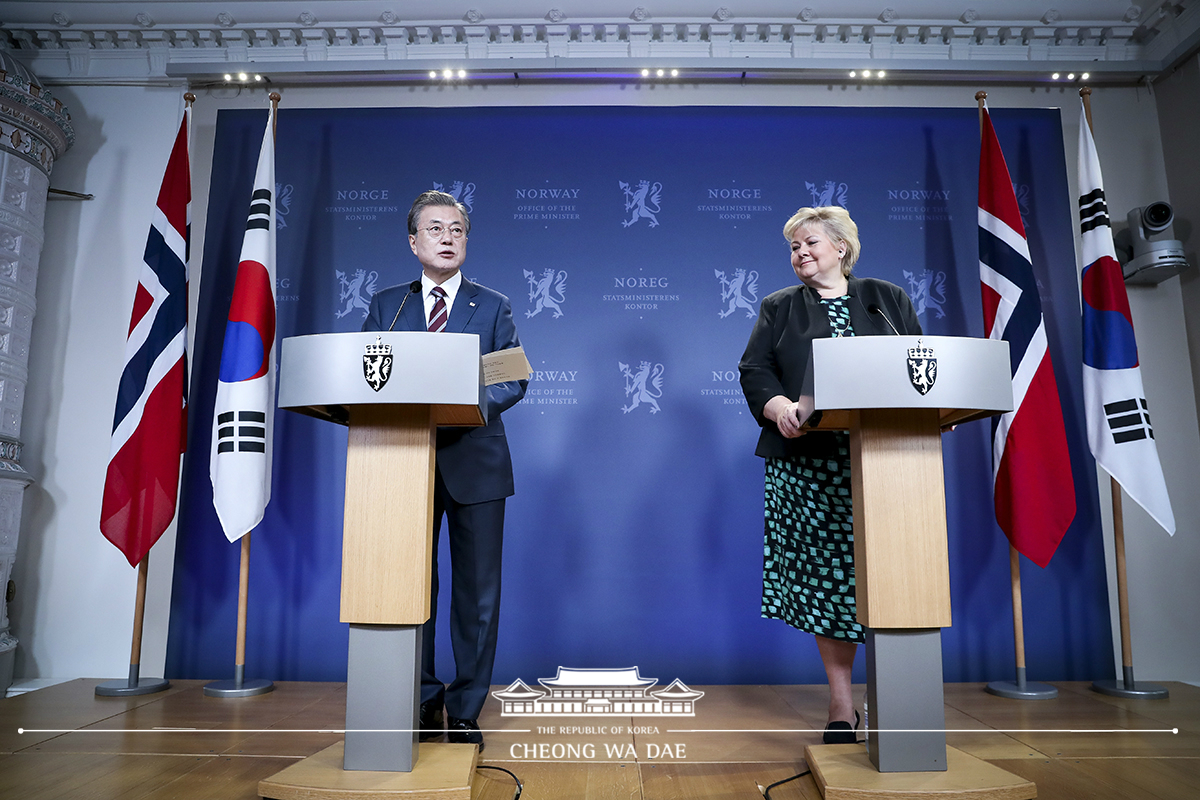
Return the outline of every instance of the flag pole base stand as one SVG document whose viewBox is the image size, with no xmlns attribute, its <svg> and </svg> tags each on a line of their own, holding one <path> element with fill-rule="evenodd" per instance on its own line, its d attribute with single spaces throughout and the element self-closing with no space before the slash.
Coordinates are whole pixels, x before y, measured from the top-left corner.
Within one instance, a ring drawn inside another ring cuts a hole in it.
<svg viewBox="0 0 1200 800">
<path fill-rule="evenodd" d="M 1030 800 L 1037 797 L 1036 784 L 953 747 L 946 747 L 946 770 L 935 772 L 881 772 L 872 764 L 864 746 L 859 744 L 809 746 L 805 747 L 805 757 L 824 800 L 886 800 L 926 798 L 941 800 Z"/>
<path fill-rule="evenodd" d="M 133 696 L 150 694 L 165 690 L 170 686 L 170 682 L 163 678 L 140 678 L 140 664 L 131 664 L 127 680 L 114 680 L 98 684 L 94 691 L 96 696 Z"/>
<path fill-rule="evenodd" d="M 203 694 L 209 697 L 232 698 L 249 697 L 263 694 L 273 691 L 274 685 L 270 679 L 258 679 L 247 681 L 239 681 L 231 679 L 210 682 L 203 687 Z"/>
<path fill-rule="evenodd" d="M 991 694 L 1010 699 L 1019 699 L 1034 700 L 1053 699 L 1058 696 L 1058 689 L 1048 684 L 1037 682 L 993 681 L 987 684 L 986 691 Z"/>
<path fill-rule="evenodd" d="M 410 800 L 470 800 L 472 780 L 478 755 L 476 745 L 440 743 L 420 743 L 418 757 L 411 771 L 399 772 L 344 770 L 344 742 L 340 742 L 294 764 L 258 784 L 258 796 L 275 800 L 382 800 L 389 798 Z"/>
<path fill-rule="evenodd" d="M 170 682 L 162 678 L 140 678 L 132 682 L 123 680 L 114 680 L 98 684 L 95 688 L 95 695 L 108 697 L 145 695 L 162 691 L 170 687 Z"/>
<path fill-rule="evenodd" d="M 1165 699 L 1169 697 L 1169 692 L 1167 688 L 1153 683 L 1135 681 L 1131 683 L 1119 679 L 1094 681 L 1091 686 L 1093 690 L 1105 695 L 1117 697 L 1139 699 Z"/>
</svg>

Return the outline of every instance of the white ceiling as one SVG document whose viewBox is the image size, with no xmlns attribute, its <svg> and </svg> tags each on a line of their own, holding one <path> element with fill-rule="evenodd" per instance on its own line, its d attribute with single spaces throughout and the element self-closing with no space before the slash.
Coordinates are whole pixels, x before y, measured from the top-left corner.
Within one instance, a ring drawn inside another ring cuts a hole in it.
<svg viewBox="0 0 1200 800">
<path fill-rule="evenodd" d="M 769 19 L 797 19 L 803 9 L 812 9 L 811 21 L 878 20 L 886 9 L 894 10 L 897 25 L 959 20 L 971 9 L 977 14 L 978 25 L 1041 21 L 1050 13 L 1061 23 L 1122 24 L 1156 14 L 1164 2 L 1131 3 L 1126 0 L 767 0 L 710 0 L 706 3 L 683 0 L 498 0 L 468 0 L 456 2 L 372 2 L 361 0 L 315 0 L 307 3 L 290 0 L 224 0 L 220 2 L 197 2 L 193 0 L 49 0 L 5 0 L 0 3 L 0 22 L 49 25 L 55 13 L 64 13 L 73 25 L 134 24 L 138 13 L 148 14 L 157 25 L 212 24 L 223 11 L 241 24 L 291 21 L 307 10 L 323 23 L 378 20 L 385 11 L 392 11 L 404 22 L 464 20 L 469 10 L 477 10 L 484 21 L 545 19 L 552 8 L 562 12 L 564 21 L 603 20 L 628 20 L 638 6 L 647 10 L 650 20 L 675 19 L 713 19 L 719 8 L 727 8 L 730 20 Z M 1177 1 L 1166 5 L 1188 5 Z"/>
<path fill-rule="evenodd" d="M 379 0 L 231 0 L 200 2 L 193 0 L 0 0 L 0 44 L 51 83 L 128 81 L 219 82 L 224 72 L 265 72 L 275 83 L 427 80 L 430 70 L 462 69 L 481 81 L 487 73 L 550 78 L 674 66 L 697 81 L 716 74 L 790 81 L 831 80 L 857 69 L 886 69 L 894 80 L 977 80 L 981 74 L 1012 81 L 1048 80 L 1052 71 L 1090 71 L 1094 83 L 1129 83 L 1156 77 L 1200 47 L 1200 0 L 1159 0 L 1137 4 L 1124 0 L 737 0 L 595 0 L 574 6 L 571 0 L 460 0 L 456 3 Z"/>
</svg>

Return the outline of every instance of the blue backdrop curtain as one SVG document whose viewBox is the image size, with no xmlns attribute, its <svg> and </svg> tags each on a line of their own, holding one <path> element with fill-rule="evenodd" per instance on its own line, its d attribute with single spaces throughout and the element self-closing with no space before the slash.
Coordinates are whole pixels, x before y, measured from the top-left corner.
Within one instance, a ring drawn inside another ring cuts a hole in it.
<svg viewBox="0 0 1200 800">
<path fill-rule="evenodd" d="M 811 638 L 760 614 L 763 464 L 753 453 L 757 430 L 737 387 L 737 365 L 762 296 L 795 282 L 781 225 L 800 205 L 842 204 L 861 227 L 862 256 L 855 273 L 895 281 L 917 299 L 926 333 L 981 336 L 976 210 L 979 139 L 976 108 L 674 108 L 280 109 L 277 136 L 279 336 L 359 330 L 370 291 L 420 276 L 406 239 L 405 213 L 419 191 L 443 187 L 467 205 L 473 223 L 464 274 L 508 295 L 535 374 L 525 400 L 505 414 L 518 485 L 507 512 L 502 627 L 494 682 L 554 676 L 557 667 L 640 667 L 643 675 L 692 683 L 823 683 L 824 675 Z M 1079 512 L 1048 569 L 1022 564 L 1029 674 L 1039 680 L 1111 678 L 1114 669 L 1094 463 L 1086 445 L 1080 370 L 1080 332 L 1072 210 L 1058 109 L 992 109 L 1026 224 L 1067 425 Z M 266 112 L 233 110 L 218 113 L 193 364 L 191 426 L 180 517 L 166 669 L 169 678 L 228 676 L 234 655 L 239 550 L 222 536 L 212 505 L 208 468 L 211 415 L 223 332 Z M 281 680 L 344 680 L 348 632 L 338 619 L 345 429 L 282 411 L 276 416 L 274 492 L 263 522 L 253 535 L 246 675 Z M 994 522 L 988 422 L 975 422 L 944 436 L 954 626 L 943 632 L 946 681 L 1011 678 L 1014 663 L 1007 541 Z M 438 658 L 451 656 L 444 630 Z"/>
</svg>

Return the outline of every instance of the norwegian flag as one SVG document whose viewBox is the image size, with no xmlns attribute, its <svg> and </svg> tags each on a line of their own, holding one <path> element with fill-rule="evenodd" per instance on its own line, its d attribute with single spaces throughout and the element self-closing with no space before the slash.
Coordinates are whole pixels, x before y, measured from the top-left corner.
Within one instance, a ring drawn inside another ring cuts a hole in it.
<svg viewBox="0 0 1200 800">
<path fill-rule="evenodd" d="M 1085 111 L 1081 110 L 1079 150 L 1080 213 L 1083 269 L 1081 279 L 1083 335 L 1083 383 L 1089 443 L 1097 462 L 1172 536 L 1175 530 L 1175 522 L 1149 416 L 1141 376 L 1132 318 L 1121 267 L 1116 259 L 1099 161 Z"/>
<path fill-rule="evenodd" d="M 268 118 L 256 170 L 251 201 L 223 343 L 213 421 L 210 458 L 210 470 L 214 506 L 228 541 L 240 539 L 261 521 L 271 495 L 272 430 L 275 401 L 275 344 L 276 322 L 275 281 L 274 108 Z"/>
<path fill-rule="evenodd" d="M 186 447 L 186 362 L 190 220 L 189 110 L 185 110 L 160 188 L 144 254 L 127 337 L 124 366 L 118 390 L 100 520 L 101 533 L 123 553 L 132 567 L 141 562 L 175 516 L 181 456 Z"/>
<path fill-rule="evenodd" d="M 1034 276 L 1025 233 L 1009 174 L 987 109 L 983 109 L 978 212 L 981 287 L 985 328 L 988 338 L 1008 341 L 1010 349 L 1014 410 L 993 419 L 994 502 L 997 521 L 1015 549 L 1043 568 L 1047 565 L 1076 514 L 1076 501 L 1062 411 L 1048 347 L 1039 291 Z"/>
</svg>

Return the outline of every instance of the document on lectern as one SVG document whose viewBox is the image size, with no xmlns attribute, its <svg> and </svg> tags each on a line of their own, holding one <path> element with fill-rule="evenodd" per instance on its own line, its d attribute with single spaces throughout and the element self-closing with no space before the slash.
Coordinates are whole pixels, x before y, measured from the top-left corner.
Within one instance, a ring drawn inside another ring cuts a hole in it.
<svg viewBox="0 0 1200 800">
<path fill-rule="evenodd" d="M 521 380 L 528 380 L 532 374 L 532 369 L 522 347 L 506 349 L 483 355 L 481 359 L 485 385 L 493 385 L 498 383 Z"/>
</svg>

